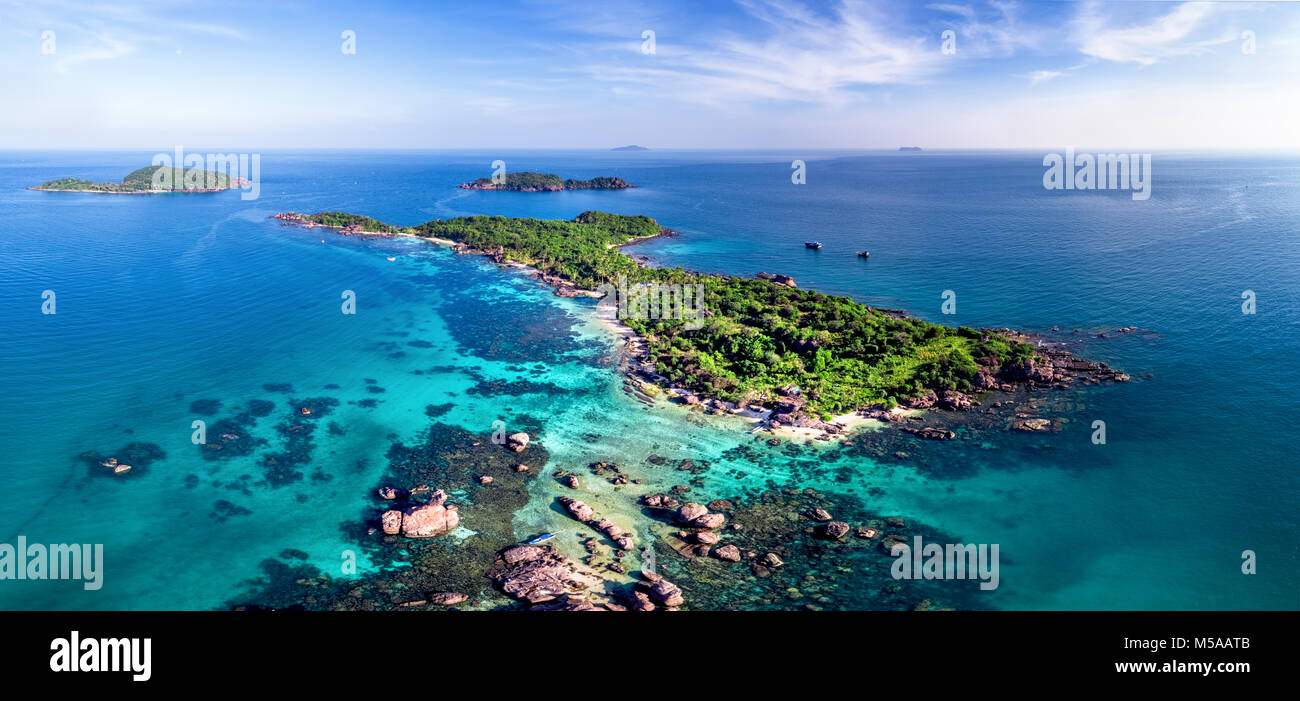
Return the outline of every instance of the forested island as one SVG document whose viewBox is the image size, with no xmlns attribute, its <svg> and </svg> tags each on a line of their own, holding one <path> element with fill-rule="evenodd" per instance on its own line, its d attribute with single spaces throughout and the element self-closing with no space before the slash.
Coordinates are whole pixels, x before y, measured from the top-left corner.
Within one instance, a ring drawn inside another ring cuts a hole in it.
<svg viewBox="0 0 1300 701">
<path fill-rule="evenodd" d="M 246 183 L 242 178 L 233 178 L 221 172 L 160 166 L 148 166 L 131 172 L 120 182 L 96 183 L 89 180 L 73 178 L 62 178 L 27 188 L 31 190 L 105 193 L 116 194 L 141 194 L 171 192 L 202 193 L 207 192 L 218 192 L 240 187 Z"/>
<path fill-rule="evenodd" d="M 506 174 L 502 183 L 494 182 L 492 178 L 480 178 L 472 182 L 460 184 L 458 188 L 476 190 L 495 190 L 525 192 L 541 192 L 571 190 L 618 190 L 636 187 L 617 177 L 599 177 L 588 180 L 564 179 L 554 174 L 544 174 L 526 171 Z"/>
<path fill-rule="evenodd" d="M 759 279 L 696 273 L 679 268 L 645 268 L 617 247 L 665 232 L 653 218 L 587 211 L 570 221 L 478 216 L 434 220 L 412 227 L 395 227 L 370 218 L 336 212 L 274 215 L 288 223 L 410 235 L 452 242 L 464 251 L 487 255 L 499 263 L 515 262 L 536 269 L 547 283 L 593 291 L 604 285 L 648 283 L 704 287 L 701 324 L 691 325 L 681 318 L 628 318 L 623 321 L 645 342 L 645 360 L 662 380 L 710 397 L 738 403 L 780 402 L 796 393 L 799 410 L 821 418 L 870 407 L 885 409 L 953 404 L 950 408 L 971 408 L 965 392 L 990 390 L 1020 382 L 1047 386 L 1067 382 L 1075 371 L 1098 373 L 1103 379 L 1128 379 L 1121 372 L 1039 350 L 1012 331 L 943 326 L 860 304 L 848 298 L 797 288 L 788 277 L 766 275 Z"/>
</svg>

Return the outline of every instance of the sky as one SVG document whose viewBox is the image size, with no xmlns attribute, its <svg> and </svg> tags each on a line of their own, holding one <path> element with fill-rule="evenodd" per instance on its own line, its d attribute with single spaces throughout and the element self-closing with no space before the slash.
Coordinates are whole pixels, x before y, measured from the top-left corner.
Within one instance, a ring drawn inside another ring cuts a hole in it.
<svg viewBox="0 0 1300 701">
<path fill-rule="evenodd" d="M 0 148 L 137 148 L 169 150 L 174 145 L 233 148 L 601 148 L 638 143 L 655 149 L 850 148 L 1057 148 L 1074 145 L 1147 151 L 1175 149 L 1300 149 L 1300 2 L 1077 1 L 659 0 L 445 2 L 145 1 L 85 2 L 0 0 Z"/>
</svg>

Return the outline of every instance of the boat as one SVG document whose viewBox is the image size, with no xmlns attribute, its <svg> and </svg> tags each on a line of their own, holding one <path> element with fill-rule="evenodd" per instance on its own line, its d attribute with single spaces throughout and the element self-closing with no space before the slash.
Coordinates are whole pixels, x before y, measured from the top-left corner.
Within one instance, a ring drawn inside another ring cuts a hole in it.
<svg viewBox="0 0 1300 701">
<path fill-rule="evenodd" d="M 534 538 L 527 541 L 527 545 L 535 545 L 550 539 L 556 536 L 556 533 L 544 533 Z"/>
<path fill-rule="evenodd" d="M 804 244 L 806 248 L 813 249 L 819 249 L 823 246 L 820 242 L 814 241 L 805 241 Z"/>
<path fill-rule="evenodd" d="M 859 257 L 868 258 L 870 257 L 870 252 L 868 251 L 858 251 L 857 254 Z"/>
<path fill-rule="evenodd" d="M 394 257 L 387 257 L 387 259 L 386 260 L 390 262 L 394 261 L 397 259 Z"/>
</svg>

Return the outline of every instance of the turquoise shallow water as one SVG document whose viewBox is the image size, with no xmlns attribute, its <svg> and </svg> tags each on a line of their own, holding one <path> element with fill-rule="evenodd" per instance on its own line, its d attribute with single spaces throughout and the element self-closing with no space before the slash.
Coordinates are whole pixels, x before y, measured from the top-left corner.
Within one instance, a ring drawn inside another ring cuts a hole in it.
<svg viewBox="0 0 1300 701">
<path fill-rule="evenodd" d="M 651 454 L 710 461 L 704 488 L 722 495 L 768 485 L 809 487 L 856 495 L 879 513 L 904 513 L 966 540 L 1001 544 L 1001 587 L 978 600 L 990 608 L 1300 608 L 1294 413 L 1299 375 L 1288 359 L 1299 342 L 1300 172 L 1293 159 L 1157 153 L 1152 200 L 1134 203 L 1125 193 L 1046 192 L 1041 187 L 1041 153 L 966 153 L 263 153 L 261 198 L 247 203 L 236 194 L 150 197 L 28 192 L 21 187 L 65 175 L 114 180 L 150 159 L 152 153 L 6 153 L 0 160 L 0 200 L 8 225 L 0 252 L 3 386 L 0 542 L 103 542 L 107 561 L 104 589 L 88 593 L 72 582 L 0 582 L 2 608 L 209 608 L 227 601 L 266 559 L 292 547 L 329 572 L 354 545 L 339 528 L 362 512 L 393 440 L 409 440 L 430 424 L 430 405 L 441 421 L 488 433 L 494 419 L 543 421 L 554 467 L 602 460 L 638 463 Z M 1073 394 L 1065 431 L 1048 435 L 1001 434 L 978 442 L 915 444 L 909 461 L 882 463 L 845 449 L 792 457 L 779 450 L 735 451 L 752 443 L 737 420 L 705 420 L 673 407 L 644 408 L 621 393 L 611 335 L 593 319 L 589 301 L 559 299 L 524 277 L 413 240 L 362 241 L 278 226 L 265 218 L 276 211 L 355 211 L 400 225 L 468 213 L 568 219 L 587 208 L 650 215 L 683 234 L 627 250 L 659 263 L 746 275 L 762 270 L 792 274 L 801 285 L 953 323 L 1100 332 L 1135 324 L 1141 332 L 1078 340 L 1079 353 L 1129 371 L 1135 381 Z M 617 175 L 641 186 L 630 191 L 535 194 L 465 192 L 453 185 L 484 174 L 499 157 L 513 170 L 537 169 L 575 177 Z M 247 432 L 268 442 L 246 457 L 207 461 L 190 441 L 191 421 L 233 417 L 256 399 L 275 403 Z M 279 426 L 304 399 L 337 399 L 300 451 L 285 485 L 262 485 L 264 455 L 285 450 Z M 128 481 L 93 476 L 77 454 L 115 451 L 133 441 L 156 443 L 167 455 Z M 548 480 L 514 524 L 519 535 L 562 527 Z M 482 379 L 536 382 L 527 393 L 486 395 L 474 389 Z M 1092 446 L 1087 425 L 1097 417 L 1107 422 L 1108 444 Z M 808 185 L 791 185 L 789 162 L 809 161 Z M 958 316 L 938 313 L 944 289 L 957 292 Z M 41 291 L 57 291 L 57 315 L 40 315 Z M 1239 294 L 1257 292 L 1258 314 L 1241 315 Z M 342 290 L 356 291 L 358 314 L 340 314 Z M 1259 574 L 1240 574 L 1241 552 L 1257 553 Z M 613 510 L 616 497 L 593 486 L 592 502 Z M 652 484 L 672 484 L 671 476 L 646 473 Z M 819 252 L 802 249 L 809 237 L 826 244 Z"/>
</svg>

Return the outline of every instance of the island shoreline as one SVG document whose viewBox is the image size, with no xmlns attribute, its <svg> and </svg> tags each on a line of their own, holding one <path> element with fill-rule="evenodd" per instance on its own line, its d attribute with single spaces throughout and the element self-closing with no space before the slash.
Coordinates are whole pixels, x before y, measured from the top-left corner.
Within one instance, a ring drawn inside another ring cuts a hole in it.
<svg viewBox="0 0 1300 701">
<path fill-rule="evenodd" d="M 1105 381 L 1128 382 L 1129 376 L 1102 364 L 1081 360 L 1067 350 L 1044 344 L 1042 336 L 1018 332 L 1008 328 L 984 330 L 1010 339 L 1029 343 L 1054 362 L 1053 367 L 1066 369 L 1064 378 L 1051 376 L 1039 387 L 1031 375 L 1023 381 L 1003 382 L 971 393 L 947 392 L 941 397 L 933 391 L 893 407 L 861 408 L 831 417 L 830 421 L 811 420 L 798 409 L 779 411 L 782 398 L 797 400 L 797 393 L 771 398 L 778 407 L 750 406 L 742 402 L 732 402 L 710 397 L 676 384 L 651 369 L 643 337 L 619 318 L 612 307 L 597 304 L 593 318 L 623 340 L 620 352 L 620 371 L 631 386 L 628 392 L 635 399 L 654 401 L 638 383 L 652 385 L 685 406 L 699 406 L 711 416 L 732 415 L 755 426 L 746 433 L 766 432 L 778 438 L 826 441 L 845 436 L 857 429 L 920 421 L 932 407 L 950 409 L 945 414 L 967 413 L 982 403 L 982 399 L 998 392 L 1011 397 L 1019 384 L 1034 389 L 1067 388 L 1078 375 L 1086 378 L 1085 384 L 1100 384 Z M 288 212 L 270 215 L 284 226 L 328 229 L 342 236 L 408 237 L 427 241 L 462 254 L 480 255 L 503 267 L 515 268 L 551 288 L 556 296 L 604 299 L 597 291 L 581 288 L 568 279 L 504 257 L 503 252 L 475 248 L 461 242 L 400 231 L 367 231 L 356 225 L 334 225 L 315 222 L 300 214 Z M 1019 412 L 1012 428 L 1024 432 L 1059 430 L 1060 424 Z M 950 428 L 939 426 L 897 426 L 901 430 L 926 439 L 951 440 L 957 436 Z M 678 236 L 677 232 L 661 226 L 656 234 L 631 238 L 610 247 L 617 250 L 657 238 Z M 904 310 L 865 307 L 905 319 Z M 651 267 L 627 255 L 638 267 Z M 1004 401 L 996 401 L 994 408 L 1003 407 Z"/>
</svg>

